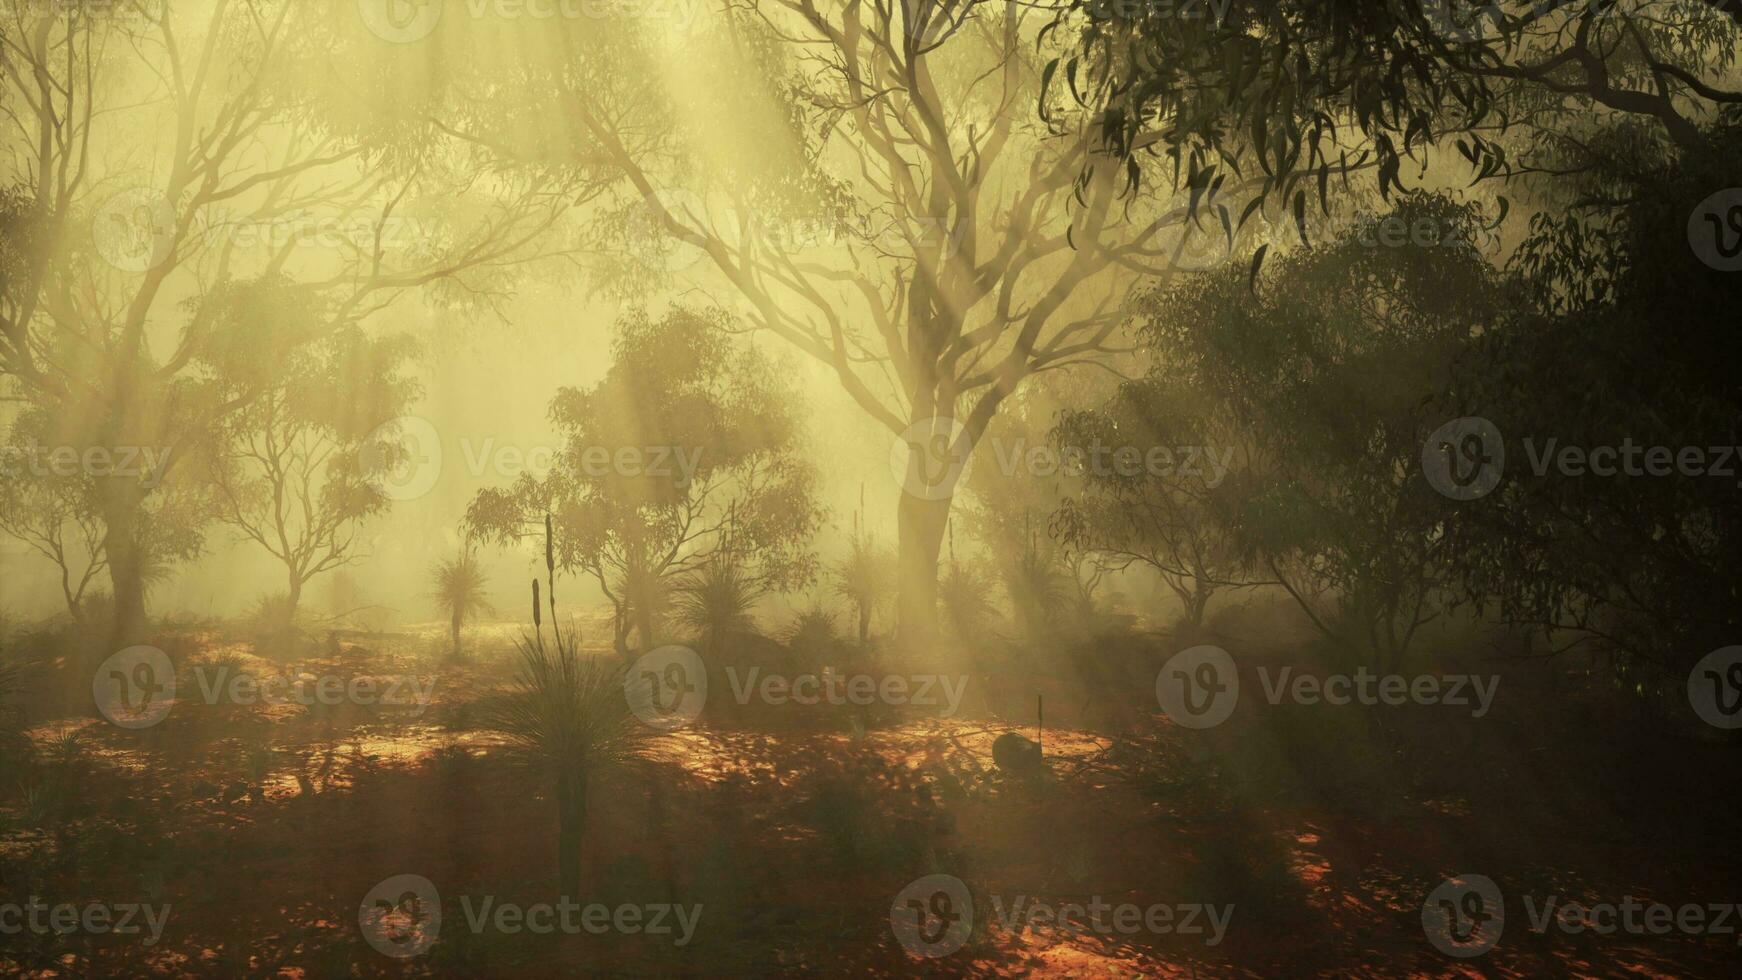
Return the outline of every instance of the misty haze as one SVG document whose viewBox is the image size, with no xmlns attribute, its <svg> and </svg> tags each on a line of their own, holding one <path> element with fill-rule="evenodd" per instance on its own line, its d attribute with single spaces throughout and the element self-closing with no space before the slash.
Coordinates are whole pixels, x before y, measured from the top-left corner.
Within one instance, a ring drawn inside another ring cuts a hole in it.
<svg viewBox="0 0 1742 980">
<path fill-rule="evenodd" d="M 1742 859 L 1733 841 L 1742 685 L 1742 2 L 1705 0 L 0 0 L 0 977 L 704 976 L 1734 976 L 1742 965 Z"/>
</svg>

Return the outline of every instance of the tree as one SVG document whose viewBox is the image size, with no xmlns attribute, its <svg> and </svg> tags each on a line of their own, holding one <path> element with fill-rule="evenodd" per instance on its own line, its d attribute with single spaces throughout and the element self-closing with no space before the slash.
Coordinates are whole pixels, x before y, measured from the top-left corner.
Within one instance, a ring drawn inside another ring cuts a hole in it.
<svg viewBox="0 0 1742 980">
<path fill-rule="evenodd" d="M 622 320 L 612 347 L 613 362 L 604 379 L 590 389 L 563 388 L 552 400 L 550 414 L 565 441 L 549 474 L 520 476 L 510 487 L 481 490 L 467 508 L 466 527 L 479 536 L 505 544 L 539 533 L 548 514 L 554 521 L 557 566 L 591 576 L 614 607 L 617 649 L 627 654 L 630 628 L 638 631 L 643 651 L 659 644 L 659 611 L 672 587 L 731 552 L 737 571 L 759 590 L 782 591 L 804 584 L 816 574 L 807 543 L 822 519 L 814 499 L 815 472 L 802 459 L 797 406 L 777 382 L 774 366 L 759 350 L 737 342 L 722 313 L 673 308 L 657 321 L 637 312 Z"/>
<path fill-rule="evenodd" d="M 1057 11 L 1053 29 L 1073 41 L 1046 69 L 1052 87 L 1067 89 L 1074 112 L 1061 115 L 1061 126 L 1080 125 L 1077 115 L 1088 115 L 1106 149 L 1126 159 L 1163 155 L 1197 189 L 1256 167 L 1266 175 L 1261 195 L 1290 203 L 1303 224 L 1307 196 L 1327 197 L 1331 177 L 1352 159 L 1371 164 L 1381 193 L 1402 190 L 1406 172 L 1455 147 L 1478 178 L 1543 170 L 1528 154 L 1514 165 L 1510 136 L 1523 136 L 1525 150 L 1567 144 L 1590 118 L 1633 117 L 1648 120 L 1685 149 L 1702 143 L 1699 121 L 1721 107 L 1742 102 L 1742 93 L 1723 88 L 1724 76 L 1733 65 L 1742 13 L 1730 0 L 1616 0 L 1612 2 L 1541 3 L 1534 0 L 1224 0 L 1195 17 L 1156 15 L 1150 5 L 1074 0 Z"/>
<path fill-rule="evenodd" d="M 563 39 L 559 64 L 537 76 L 540 96 L 523 105 L 556 105 L 570 124 L 567 141 L 513 139 L 513 130 L 536 128 L 511 114 L 468 135 L 529 166 L 563 163 L 620 174 L 617 215 L 647 215 L 675 247 L 702 258 L 697 274 L 724 282 L 750 329 L 773 334 L 827 367 L 856 406 L 901 444 L 922 446 L 913 472 L 970 454 L 1001 407 L 1028 377 L 1117 356 L 1124 300 L 1138 271 L 1164 272 L 1183 232 L 1184 212 L 1163 202 L 1118 200 L 1124 164 L 1093 152 L 1087 138 L 1053 138 L 1027 111 L 1040 87 L 1039 16 L 1023 6 L 979 2 L 818 4 L 810 0 L 768 0 L 729 5 L 717 35 L 732 42 L 683 53 L 684 70 L 710 82 L 679 107 L 650 85 L 625 89 L 607 70 L 645 53 L 613 33 L 605 52 L 583 40 Z M 901 628 L 921 642 L 935 633 L 938 560 L 953 496 L 953 483 L 920 477 L 897 505 Z M 751 116 L 753 137 L 684 129 L 676 120 L 707 118 L 715 92 L 729 92 L 735 106 L 751 91 L 765 100 Z M 623 217 L 598 224 L 602 236 L 642 225 Z"/>
<path fill-rule="evenodd" d="M 99 628 L 111 625 L 103 616 L 113 608 L 109 593 L 97 584 L 108 563 L 103 524 L 97 498 L 98 479 L 132 479 L 153 490 L 138 516 L 137 538 L 143 561 L 140 573 L 142 587 L 148 589 L 168 578 L 174 563 L 197 555 L 203 544 L 201 529 L 210 498 L 206 488 L 189 479 L 164 480 L 166 458 L 150 448 L 80 452 L 63 421 L 27 397 L 10 430 L 8 444 L 0 448 L 0 529 L 55 565 L 67 612 L 81 626 Z"/>
<path fill-rule="evenodd" d="M 1243 560 L 1261 564 L 1323 632 L 1392 672 L 1399 666 L 1419 627 L 1436 616 L 1447 596 L 1443 536 L 1436 529 L 1443 499 L 1425 480 L 1420 459 L 1430 434 L 1446 421 L 1431 403 L 1454 359 L 1471 338 L 1504 322 L 1515 300 L 1504 278 L 1474 247 L 1482 228 L 1478 208 L 1439 197 L 1411 194 L 1392 213 L 1408 228 L 1426 222 L 1441 230 L 1441 238 L 1388 246 L 1356 225 L 1324 245 L 1296 251 L 1270 264 L 1254 290 L 1235 268 L 1193 280 L 1161 293 L 1149 314 L 1145 332 L 1158 358 L 1149 380 L 1160 385 L 1178 379 L 1204 397 L 1196 406 L 1150 402 L 1147 408 L 1184 410 L 1184 415 L 1144 418 L 1153 431 L 1205 431 L 1204 414 L 1237 425 L 1249 462 L 1227 477 L 1225 501 L 1211 510 L 1239 542 Z"/>
<path fill-rule="evenodd" d="M 104 571 L 103 530 L 92 505 L 90 481 L 77 473 L 61 473 L 50 467 L 40 452 L 44 442 L 38 434 L 48 426 L 42 412 L 29 412 L 15 422 L 9 434 L 5 461 L 0 463 L 0 530 L 20 541 L 55 565 L 67 610 L 75 622 L 85 623 L 84 598 L 93 581 Z"/>
<path fill-rule="evenodd" d="M 375 438 L 381 427 L 402 414 L 417 388 L 401 371 L 413 348 L 407 337 L 372 340 L 355 324 L 334 332 L 309 323 L 320 334 L 316 340 L 293 346 L 283 362 L 269 365 L 252 360 L 225 363 L 219 373 L 244 405 L 217 423 L 211 483 L 222 505 L 218 518 L 281 562 L 287 571 L 287 616 L 294 617 L 305 585 L 317 575 L 364 558 L 355 534 L 362 523 L 385 509 L 390 501 L 378 488 L 382 471 L 393 461 Z"/>
<path fill-rule="evenodd" d="M 1052 518 L 1051 531 L 1068 548 L 1085 553 L 1110 570 L 1125 570 L 1135 565 L 1152 569 L 1179 599 L 1187 624 L 1201 627 L 1209 601 L 1216 591 L 1253 583 L 1232 530 L 1236 522 L 1223 510 L 1230 502 L 1217 495 L 1228 468 L 1251 469 L 1250 448 L 1233 418 L 1204 410 L 1209 398 L 1173 377 L 1146 377 L 1125 384 L 1100 408 L 1064 411 L 1052 435 L 1055 446 L 1081 454 L 1081 492 L 1064 500 Z M 1134 465 L 1115 464 L 1112 452 L 1135 453 Z M 1166 451 L 1165 461 L 1156 465 L 1152 452 Z"/>
<path fill-rule="evenodd" d="M 14 389 L 56 416 L 74 450 L 155 448 L 174 471 L 210 440 L 215 427 L 259 392 L 221 392 L 201 366 L 205 356 L 249 334 L 235 314 L 293 277 L 321 303 L 319 322 L 336 329 L 363 321 L 411 289 L 448 283 L 440 298 L 487 307 L 503 293 L 510 267 L 552 254 L 537 242 L 577 197 L 575 186 L 550 174 L 506 175 L 481 183 L 427 120 L 391 125 L 356 109 L 355 51 L 361 40 L 313 5 L 285 0 L 224 0 L 189 6 L 126 0 L 115 4 L 15 4 L 0 40 L 0 103 L 6 108 L 5 151 L 23 164 L 3 192 L 6 271 L 0 288 L 0 372 Z M 144 627 L 145 571 L 164 556 L 147 552 L 153 485 L 107 475 L 93 479 L 93 502 L 116 606 L 115 639 L 130 640 Z M 342 233 L 312 239 L 296 230 L 311 221 Z M 261 343 L 256 354 L 273 359 L 287 352 Z M 442 223 L 437 234 L 412 227 L 417 220 Z M 142 153 L 110 154 L 114 146 L 142 147 Z M 232 301 L 200 301 L 215 290 Z"/>
<path fill-rule="evenodd" d="M 1669 688 L 1681 704 L 1692 663 L 1738 635 L 1742 499 L 1718 462 L 1738 440 L 1736 421 L 1742 414 L 1733 367 L 1741 353 L 1729 313 L 1742 299 L 1737 273 L 1714 267 L 1727 243 L 1734 252 L 1739 201 L 1720 207 L 1742 149 L 1742 115 L 1733 112 L 1703 132 L 1707 151 L 1665 145 L 1637 121 L 1603 128 L 1564 152 L 1574 199 L 1563 213 L 1536 217 L 1514 260 L 1530 300 L 1501 329 L 1488 332 L 1462 353 L 1436 404 L 1446 417 L 1477 415 L 1493 424 L 1506 457 L 1497 484 L 1482 498 L 1441 503 L 1446 553 L 1462 591 L 1477 607 L 1550 642 L 1546 656 L 1577 648 L 1610 667 L 1620 689 L 1651 694 Z M 1563 467 L 1559 455 L 1571 446 L 1589 453 L 1590 464 Z M 1663 456 L 1646 467 L 1649 446 Z M 1601 447 L 1614 456 L 1607 473 Z"/>
</svg>

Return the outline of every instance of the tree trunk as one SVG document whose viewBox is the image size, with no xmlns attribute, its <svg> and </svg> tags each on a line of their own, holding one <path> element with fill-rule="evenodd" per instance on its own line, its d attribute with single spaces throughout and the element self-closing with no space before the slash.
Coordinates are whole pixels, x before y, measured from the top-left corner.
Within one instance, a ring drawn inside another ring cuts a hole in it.
<svg viewBox="0 0 1742 980">
<path fill-rule="evenodd" d="M 145 576 L 146 556 L 137 539 L 138 513 L 143 495 L 134 481 L 121 477 L 108 477 L 98 481 L 105 528 L 104 547 L 110 573 L 114 607 L 111 646 L 117 650 L 143 641 L 146 637 Z"/>
<path fill-rule="evenodd" d="M 453 656 L 457 658 L 461 656 L 461 633 L 463 622 L 463 611 L 457 608 L 452 612 L 451 625 L 451 635 Z"/>
<path fill-rule="evenodd" d="M 613 636 L 614 648 L 619 655 L 627 658 L 630 654 L 628 638 L 632 628 L 624 602 L 613 598 Z"/>
<path fill-rule="evenodd" d="M 1207 606 L 1215 587 L 1209 583 L 1201 575 L 1195 578 L 1188 611 L 1190 623 L 1194 627 L 1202 627 Z"/>
<path fill-rule="evenodd" d="M 292 571 L 289 575 L 288 582 L 287 598 L 284 611 L 285 620 L 284 625 L 288 628 L 294 621 L 296 613 L 299 607 L 302 590 L 305 580 L 299 576 L 296 572 Z"/>
<path fill-rule="evenodd" d="M 558 815 L 558 860 L 561 897 L 578 900 L 580 895 L 581 855 L 586 799 L 586 784 L 584 774 L 565 772 L 559 776 L 556 791 Z"/>
<path fill-rule="evenodd" d="M 903 644 L 930 646 L 940 633 L 937 609 L 939 559 L 952 501 L 950 497 L 930 501 L 904 492 L 898 506 L 898 631 Z"/>
<path fill-rule="evenodd" d="M 651 603 L 644 598 L 631 601 L 631 608 L 640 640 L 640 652 L 645 653 L 655 648 L 655 636 L 654 618 L 650 607 Z"/>
<path fill-rule="evenodd" d="M 627 570 L 624 599 L 629 608 L 629 612 L 640 638 L 640 652 L 645 653 L 654 649 L 657 624 L 658 580 L 649 570 L 643 567 L 633 565 Z"/>
</svg>

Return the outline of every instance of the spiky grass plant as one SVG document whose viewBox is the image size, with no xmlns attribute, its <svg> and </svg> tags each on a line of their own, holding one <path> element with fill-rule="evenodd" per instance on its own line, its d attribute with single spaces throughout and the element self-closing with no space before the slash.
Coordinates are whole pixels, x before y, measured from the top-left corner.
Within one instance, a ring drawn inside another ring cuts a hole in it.
<svg viewBox="0 0 1742 980">
<path fill-rule="evenodd" d="M 1066 603 L 1066 579 L 1054 555 L 1038 543 L 1035 536 L 1031 536 L 1024 547 L 1004 568 L 1004 584 L 1012 606 L 1025 633 L 1031 638 L 1042 636 L 1059 622 Z"/>
<path fill-rule="evenodd" d="M 542 780 L 553 782 L 558 826 L 558 869 L 564 896 L 579 896 L 581 846 L 590 784 L 595 777 L 629 757 L 646 730 L 631 714 L 624 690 L 622 666 L 598 658 L 583 656 L 572 633 L 548 646 L 522 638 L 518 644 L 520 662 L 515 684 L 490 714 L 488 727 L 506 738 L 508 753 Z"/>
<path fill-rule="evenodd" d="M 938 602 L 944 624 L 958 640 L 977 640 L 986 638 L 997 611 L 990 597 L 994 590 L 992 579 L 977 565 L 951 563 L 939 581 Z"/>
<path fill-rule="evenodd" d="M 576 898 L 580 893 L 581 850 L 589 791 L 593 779 L 632 756 L 648 730 L 635 718 L 625 693 L 623 666 L 601 658 L 583 656 L 573 628 L 566 635 L 555 627 L 554 564 L 547 548 L 547 567 L 552 579 L 550 608 L 554 638 L 548 646 L 542 633 L 539 582 L 533 579 L 532 604 L 535 633 L 518 639 L 519 668 L 511 689 L 491 702 L 485 716 L 485 728 L 505 737 L 507 755 L 541 781 L 553 785 L 558 827 L 558 868 L 563 897 Z"/>
<path fill-rule="evenodd" d="M 430 594 L 440 609 L 450 620 L 452 653 L 456 658 L 462 656 L 461 633 L 465 622 L 475 615 L 491 611 L 486 596 L 484 572 L 468 548 L 456 558 L 444 560 L 437 565 L 433 575 L 434 587 Z"/>
<path fill-rule="evenodd" d="M 766 587 L 752 574 L 727 557 L 710 562 L 682 578 L 675 588 L 673 598 L 673 616 L 678 623 L 693 633 L 710 654 L 720 653 L 731 641 L 759 635 L 759 628 L 753 614 L 756 603 L 766 594 Z"/>
<path fill-rule="evenodd" d="M 877 547 L 874 539 L 865 534 L 854 534 L 848 555 L 835 564 L 835 593 L 854 605 L 857 616 L 857 636 L 861 645 L 868 642 L 872 615 L 878 605 L 889 596 L 895 584 L 894 563 L 889 555 Z"/>
<path fill-rule="evenodd" d="M 781 636 L 782 642 L 793 652 L 799 655 L 806 661 L 813 662 L 833 652 L 840 642 L 840 636 L 833 612 L 819 604 L 799 613 L 788 625 Z"/>
</svg>

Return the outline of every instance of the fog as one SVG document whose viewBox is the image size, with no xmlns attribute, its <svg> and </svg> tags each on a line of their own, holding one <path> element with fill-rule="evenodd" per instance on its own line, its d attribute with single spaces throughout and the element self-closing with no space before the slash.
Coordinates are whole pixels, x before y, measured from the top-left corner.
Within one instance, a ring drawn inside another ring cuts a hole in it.
<svg viewBox="0 0 1742 980">
<path fill-rule="evenodd" d="M 0 0 L 0 976 L 1125 976 L 1736 975 L 1733 785 L 1742 720 L 1742 333 L 1742 7 L 1731 0 L 1212 0 Z"/>
</svg>

